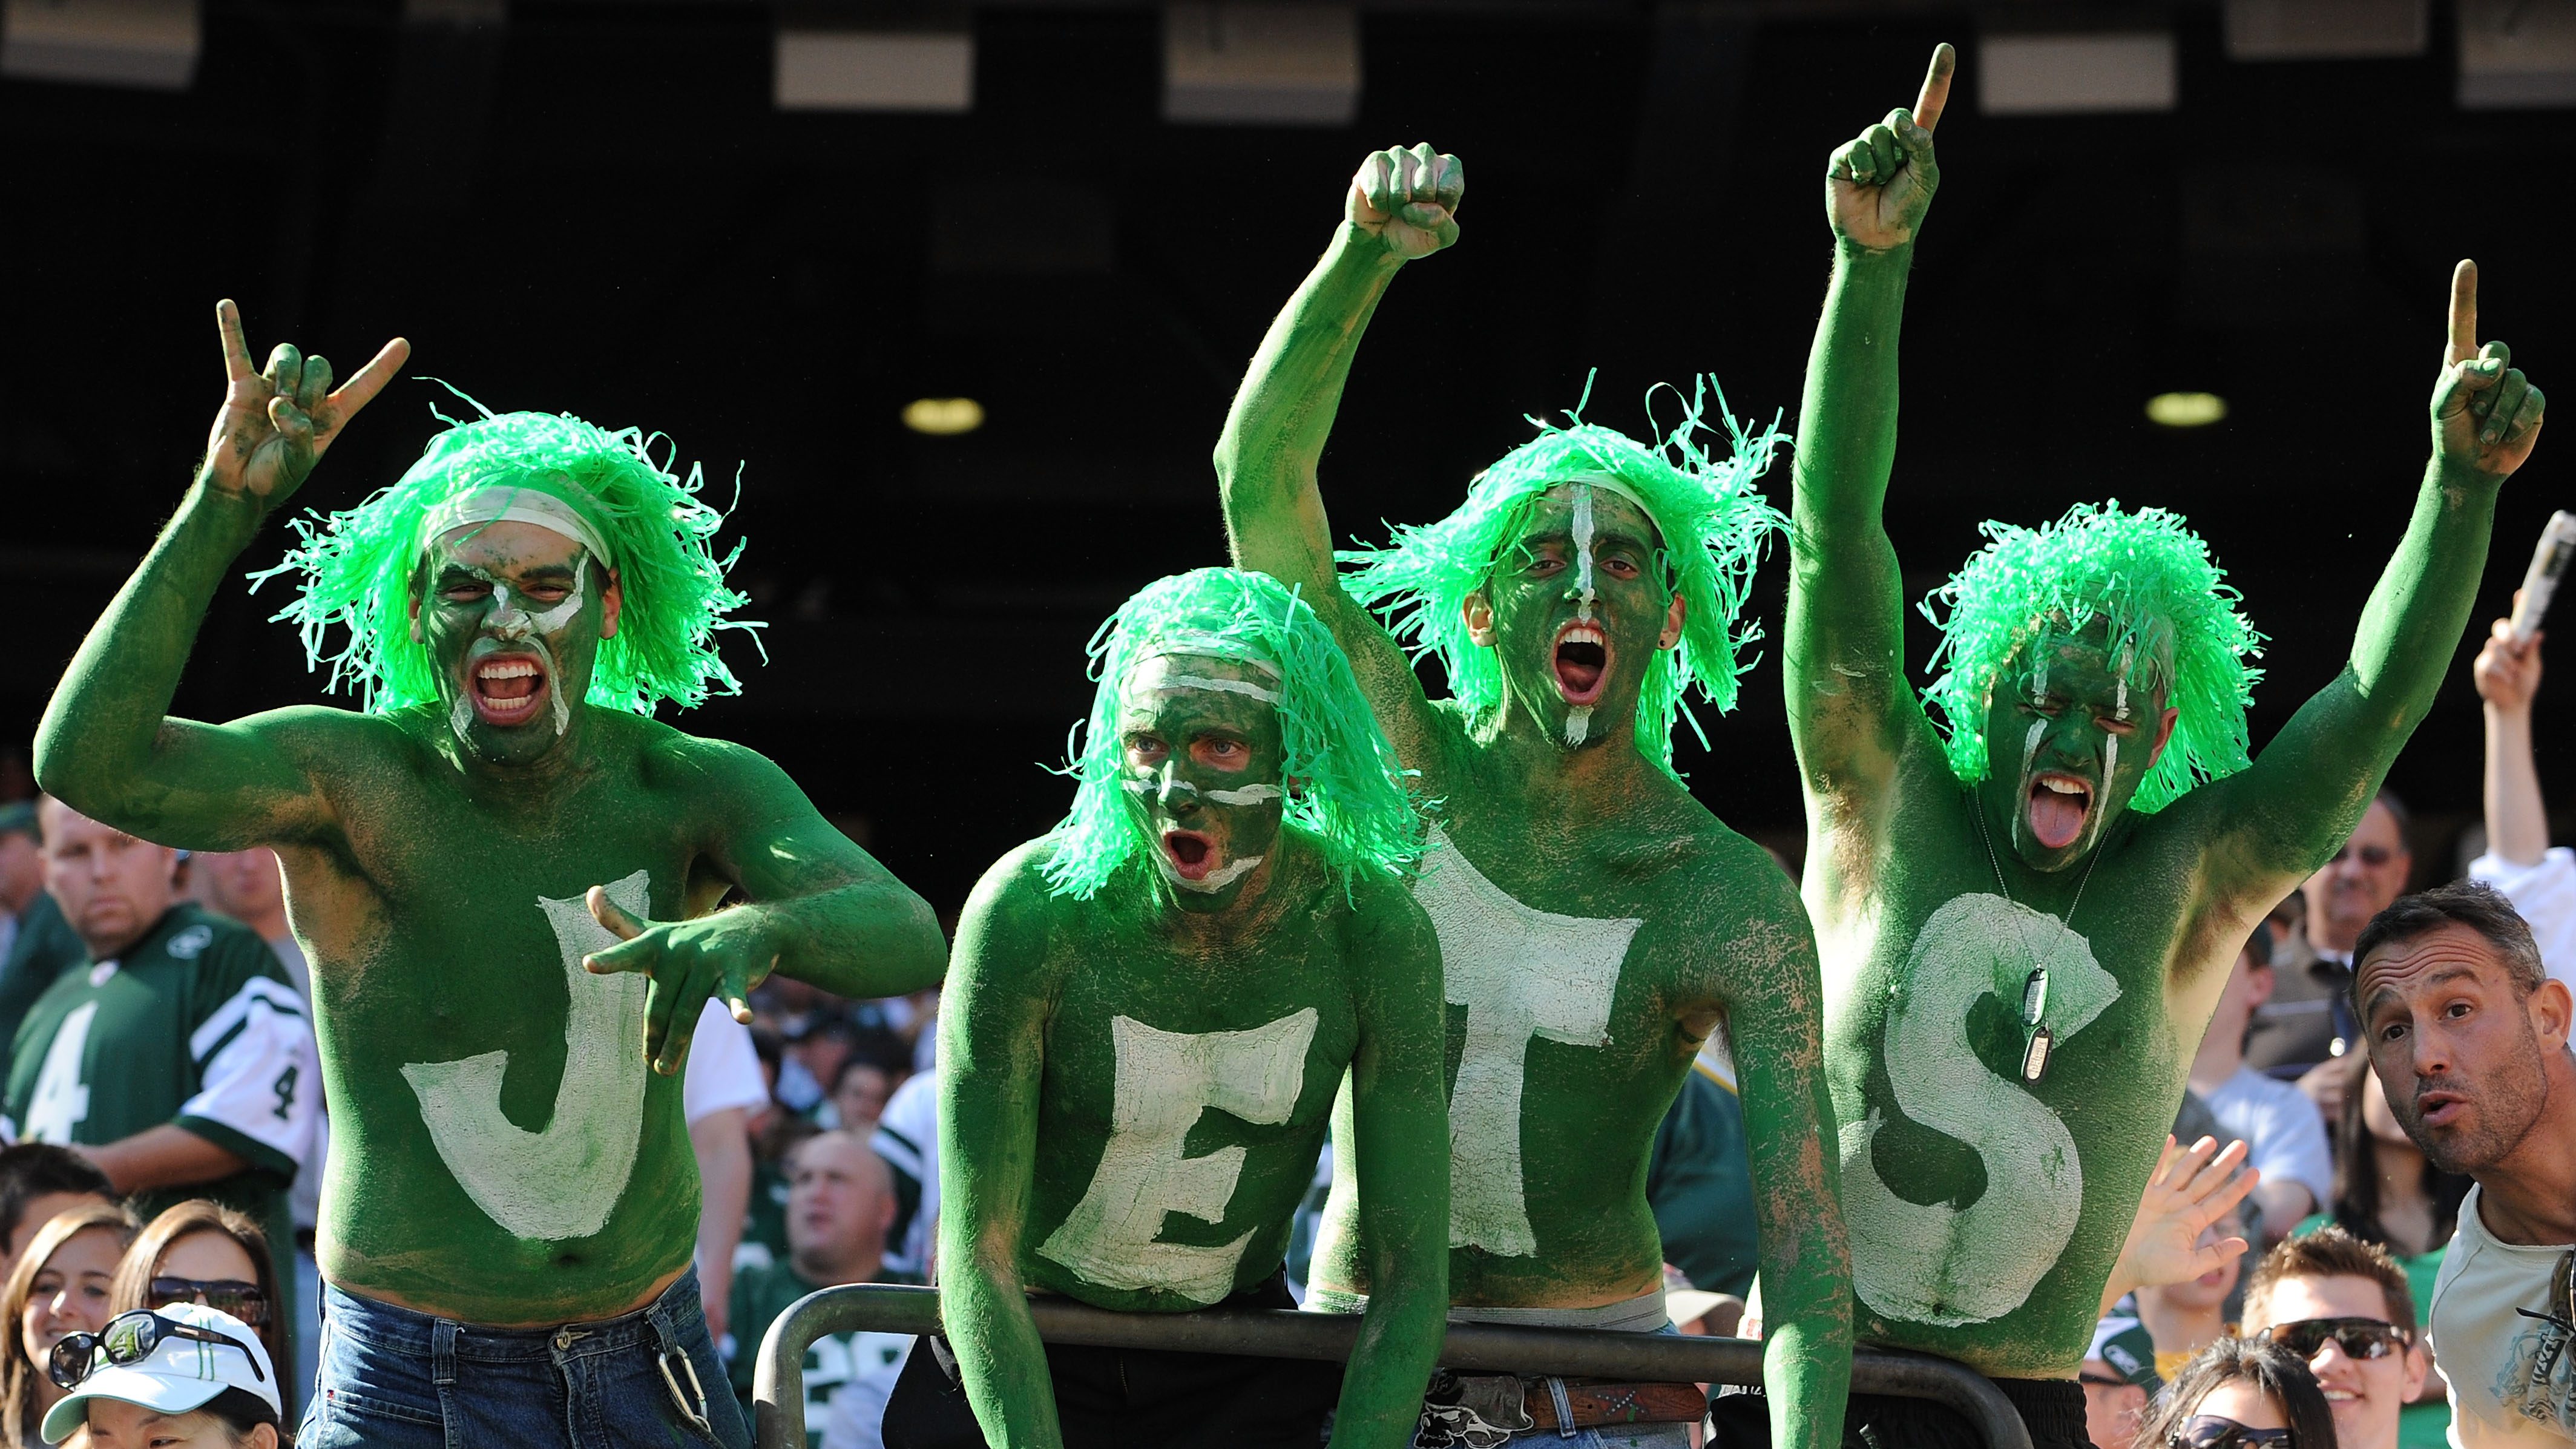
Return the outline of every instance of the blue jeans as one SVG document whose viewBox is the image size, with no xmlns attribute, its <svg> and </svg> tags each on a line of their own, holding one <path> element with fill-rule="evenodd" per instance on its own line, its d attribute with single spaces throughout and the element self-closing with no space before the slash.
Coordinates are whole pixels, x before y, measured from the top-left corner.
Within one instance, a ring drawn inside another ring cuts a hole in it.
<svg viewBox="0 0 2576 1449">
<path fill-rule="evenodd" d="M 502 1329 L 459 1323 L 326 1287 L 320 1371 L 295 1442 L 305 1449 L 384 1446 L 388 1449 L 623 1449 L 627 1446 L 697 1444 L 749 1449 L 750 1436 L 706 1329 L 693 1269 L 643 1309 L 609 1320 L 545 1329 Z M 701 1405 L 705 1428 L 690 1421 Z"/>
</svg>

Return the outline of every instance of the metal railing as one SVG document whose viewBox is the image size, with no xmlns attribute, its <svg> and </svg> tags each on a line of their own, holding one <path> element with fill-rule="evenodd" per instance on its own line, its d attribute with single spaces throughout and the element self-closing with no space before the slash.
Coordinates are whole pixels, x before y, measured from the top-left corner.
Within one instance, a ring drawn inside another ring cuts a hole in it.
<svg viewBox="0 0 2576 1449">
<path fill-rule="evenodd" d="M 1760 1384 L 1762 1344 L 1742 1339 L 1653 1335 L 1595 1330 L 1451 1324 L 1438 1362 L 1455 1369 L 1651 1381 Z M 1347 1360 L 1360 1327 L 1359 1316 L 1288 1311 L 1208 1311 L 1172 1314 L 1111 1312 L 1060 1297 L 1038 1296 L 1029 1302 L 1039 1335 L 1048 1342 L 1143 1349 L 1230 1353 L 1307 1360 Z M 754 1378 L 754 1438 L 757 1449 L 806 1449 L 804 1359 L 809 1345 L 822 1336 L 862 1329 L 916 1335 L 941 1331 L 937 1289 L 887 1285 L 856 1285 L 823 1289 L 798 1301 L 772 1323 L 759 1346 Z M 2017 1412 L 1991 1382 L 1962 1365 L 1934 1356 L 1867 1349 L 1854 1354 L 1852 1392 L 1927 1399 L 1964 1416 L 1993 1449 L 2032 1449 L 2028 1432 Z"/>
</svg>

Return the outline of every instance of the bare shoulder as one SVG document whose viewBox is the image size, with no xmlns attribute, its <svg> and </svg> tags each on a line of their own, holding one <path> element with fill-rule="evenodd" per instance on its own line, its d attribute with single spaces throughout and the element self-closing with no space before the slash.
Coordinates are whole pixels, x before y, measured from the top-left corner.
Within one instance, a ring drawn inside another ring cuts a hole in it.
<svg viewBox="0 0 2576 1449">
<path fill-rule="evenodd" d="M 613 749 L 631 753 L 646 786 L 689 793 L 734 791 L 747 787 L 769 788 L 788 779 L 782 769 L 760 752 L 733 742 L 689 733 L 645 716 L 603 712 L 597 719 L 605 726 L 603 742 Z"/>
</svg>

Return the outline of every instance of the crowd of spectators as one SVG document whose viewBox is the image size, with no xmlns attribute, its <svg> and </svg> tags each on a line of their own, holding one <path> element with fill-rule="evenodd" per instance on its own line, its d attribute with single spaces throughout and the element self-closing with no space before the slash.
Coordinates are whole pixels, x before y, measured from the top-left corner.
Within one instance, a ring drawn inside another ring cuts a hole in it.
<svg viewBox="0 0 2576 1449">
<path fill-rule="evenodd" d="M 43 1371 L 51 1346 L 126 1309 L 195 1301 L 249 1324 L 286 1375 L 282 1412 L 312 1376 L 319 1280 L 311 1247 L 329 1134 L 312 1037 L 309 972 L 287 923 L 276 858 L 264 850 L 194 857 L 130 838 L 48 801 L 0 803 L 0 1125 L 18 1145 L 0 1152 L 0 1330 L 17 1336 L 0 1357 L 0 1440 L 23 1445 L 62 1390 Z M 2111 1307 L 2082 1376 L 2100 1449 L 2200 1440 L 2218 1420 L 2278 1427 L 2288 1443 L 2379 1449 L 2444 1443 L 2446 1366 L 2424 1320 L 2474 1196 L 2469 1172 L 2445 1170 L 2393 1101 L 2352 983 L 2418 870 L 2404 805 L 2383 793 L 2338 855 L 2247 940 L 2193 1064 L 2177 1137 L 2236 1143 L 2260 1180 L 2199 1239 L 2251 1250 L 2193 1278 L 2141 1287 Z M 755 991 L 748 1027 L 710 1001 L 688 1059 L 685 1110 L 707 1197 L 697 1255 L 709 1319 L 748 1415 L 754 1355 L 771 1322 L 805 1294 L 836 1284 L 929 1282 L 938 1216 L 936 994 L 853 1003 L 780 978 Z M 1667 1115 L 1648 1174 L 1676 1320 L 1689 1332 L 1734 1332 L 1753 1284 L 1756 1241 L 1742 1116 L 1721 1032 Z M 2548 976 L 2576 983 L 2576 855 L 2551 846 L 2530 743 L 2540 650 L 2498 627 L 2475 666 L 2488 717 L 2484 848 L 2467 868 L 2520 910 Z M 805 1355 L 807 1429 L 830 1449 L 875 1449 L 878 1419 L 911 1340 L 864 1331 L 819 1340 Z"/>
</svg>

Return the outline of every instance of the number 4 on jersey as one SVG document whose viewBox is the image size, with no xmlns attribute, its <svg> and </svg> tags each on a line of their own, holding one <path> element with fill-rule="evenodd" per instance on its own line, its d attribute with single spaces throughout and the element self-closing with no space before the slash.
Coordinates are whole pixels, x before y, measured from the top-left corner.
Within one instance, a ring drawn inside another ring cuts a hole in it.
<svg viewBox="0 0 2576 1449">
<path fill-rule="evenodd" d="M 86 1040 L 99 1007 L 95 1000 L 77 1007 L 65 1017 L 46 1053 L 29 1107 L 24 1132 L 25 1140 L 69 1145 L 89 1111 L 90 1089 L 83 1080 Z"/>
</svg>

